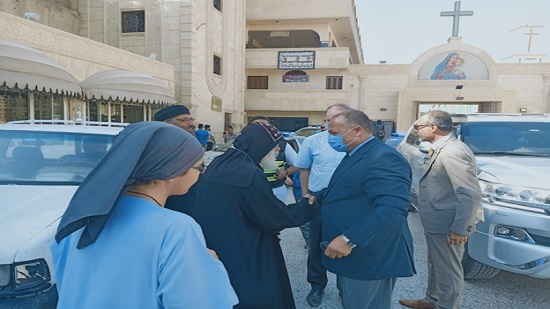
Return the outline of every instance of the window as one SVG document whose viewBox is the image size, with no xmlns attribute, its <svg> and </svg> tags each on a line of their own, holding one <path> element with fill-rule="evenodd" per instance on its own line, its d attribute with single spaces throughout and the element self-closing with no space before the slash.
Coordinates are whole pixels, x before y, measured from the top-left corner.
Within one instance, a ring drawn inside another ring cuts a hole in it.
<svg viewBox="0 0 550 309">
<path fill-rule="evenodd" d="M 221 12 L 222 11 L 221 6 L 221 0 L 213 0 L 213 6 L 218 10 Z"/>
<path fill-rule="evenodd" d="M 221 58 L 218 56 L 214 55 L 213 58 L 213 73 L 219 75 L 221 75 Z"/>
<path fill-rule="evenodd" d="M 129 11 L 127 12 L 122 12 L 122 16 L 121 20 L 122 22 L 121 29 L 122 33 L 126 33 L 145 32 L 145 16 L 144 11 Z"/>
<path fill-rule="evenodd" d="M 28 95 L 29 91 L 17 89 L 18 88 L 10 88 L 4 85 L 0 87 L 0 123 L 9 122 L 7 121 L 23 120 L 30 119 L 28 102 Z"/>
<path fill-rule="evenodd" d="M 63 95 L 41 92 L 35 95 L 34 100 L 34 119 L 44 120 L 48 120 L 63 119 L 64 115 L 63 100 Z"/>
<path fill-rule="evenodd" d="M 268 89 L 268 76 L 248 76 L 247 79 L 247 89 Z"/>
<path fill-rule="evenodd" d="M 343 77 L 341 76 L 327 76 L 326 79 L 326 89 L 330 90 L 343 89 Z"/>
</svg>

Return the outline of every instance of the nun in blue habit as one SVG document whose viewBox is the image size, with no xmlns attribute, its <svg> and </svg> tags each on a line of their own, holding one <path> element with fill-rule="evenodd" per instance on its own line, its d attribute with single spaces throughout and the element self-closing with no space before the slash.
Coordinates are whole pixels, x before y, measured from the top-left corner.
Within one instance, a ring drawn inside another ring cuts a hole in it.
<svg viewBox="0 0 550 309">
<path fill-rule="evenodd" d="M 190 216 L 163 208 L 169 195 L 186 193 L 197 180 L 202 169 L 203 148 L 196 139 L 183 130 L 173 125 L 157 122 L 141 122 L 127 126 L 118 136 L 111 149 L 84 181 L 76 192 L 60 222 L 55 240 L 51 245 L 59 297 L 58 308 L 232 308 L 238 301 L 223 264 L 215 258 L 216 254 L 207 248 L 200 226 Z"/>
</svg>

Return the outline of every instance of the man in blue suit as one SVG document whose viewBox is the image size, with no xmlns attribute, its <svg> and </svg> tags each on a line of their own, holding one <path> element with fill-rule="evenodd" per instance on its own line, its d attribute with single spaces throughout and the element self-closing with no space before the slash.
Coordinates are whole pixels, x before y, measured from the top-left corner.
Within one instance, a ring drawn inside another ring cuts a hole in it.
<svg viewBox="0 0 550 309">
<path fill-rule="evenodd" d="M 329 122 L 329 143 L 336 151 L 348 152 L 335 171 L 327 188 L 317 195 L 322 204 L 322 247 L 326 247 L 323 259 L 326 268 L 337 275 L 337 282 L 344 308 L 348 309 L 365 308 L 382 309 L 391 307 L 391 295 L 397 278 L 412 276 L 415 272 L 413 257 L 413 243 L 407 220 L 411 177 L 410 166 L 400 154 L 374 137 L 370 119 L 362 111 L 352 110 L 335 115 Z"/>
</svg>

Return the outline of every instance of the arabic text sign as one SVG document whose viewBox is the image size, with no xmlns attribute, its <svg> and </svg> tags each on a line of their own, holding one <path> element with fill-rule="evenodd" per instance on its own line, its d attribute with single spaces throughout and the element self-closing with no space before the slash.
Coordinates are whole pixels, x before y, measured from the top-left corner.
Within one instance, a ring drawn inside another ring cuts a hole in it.
<svg viewBox="0 0 550 309">
<path fill-rule="evenodd" d="M 315 69 L 315 51 L 280 51 L 278 57 L 278 69 L 283 70 L 311 69 Z"/>
</svg>

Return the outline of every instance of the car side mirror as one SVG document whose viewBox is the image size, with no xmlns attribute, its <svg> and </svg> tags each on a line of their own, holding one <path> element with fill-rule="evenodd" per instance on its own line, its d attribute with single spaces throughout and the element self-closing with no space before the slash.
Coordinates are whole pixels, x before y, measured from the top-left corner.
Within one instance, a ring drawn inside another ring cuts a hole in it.
<svg viewBox="0 0 550 309">
<path fill-rule="evenodd" d="M 430 149 L 432 144 L 428 142 L 421 142 L 418 147 L 419 151 L 426 154 L 429 152 L 429 148 Z"/>
</svg>

